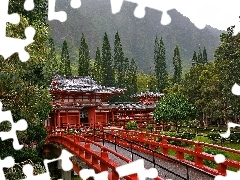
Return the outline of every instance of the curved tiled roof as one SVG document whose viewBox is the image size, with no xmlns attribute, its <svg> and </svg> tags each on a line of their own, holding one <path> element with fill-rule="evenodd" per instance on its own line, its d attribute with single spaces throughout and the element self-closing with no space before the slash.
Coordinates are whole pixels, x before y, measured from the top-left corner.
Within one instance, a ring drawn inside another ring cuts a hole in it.
<svg viewBox="0 0 240 180">
<path fill-rule="evenodd" d="M 105 93 L 122 93 L 126 90 L 124 89 L 113 87 L 107 87 L 99 85 L 89 76 L 77 76 L 69 77 L 57 75 L 55 75 L 50 86 L 50 91 L 58 91 L 77 92 L 86 92 Z"/>
<path fill-rule="evenodd" d="M 164 94 L 163 93 L 155 92 L 143 92 L 145 93 L 142 92 L 137 94 L 132 95 L 133 98 L 150 97 L 154 97 L 159 98 L 164 96 Z"/>
<path fill-rule="evenodd" d="M 155 109 L 156 107 L 156 103 L 149 104 L 135 103 L 129 103 L 125 102 L 127 103 L 114 103 L 103 105 L 97 108 L 100 109 L 114 109 L 112 108 L 117 109 L 137 109 L 141 110 L 150 109 Z"/>
</svg>

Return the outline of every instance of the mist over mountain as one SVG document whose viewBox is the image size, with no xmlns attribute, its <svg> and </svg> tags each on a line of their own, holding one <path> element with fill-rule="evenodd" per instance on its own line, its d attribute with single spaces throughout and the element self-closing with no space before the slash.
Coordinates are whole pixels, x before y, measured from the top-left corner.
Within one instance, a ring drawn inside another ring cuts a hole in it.
<svg viewBox="0 0 240 180">
<path fill-rule="evenodd" d="M 67 21 L 63 23 L 56 21 L 47 22 L 52 29 L 51 34 L 57 46 L 61 48 L 63 40 L 66 39 L 71 50 L 70 56 L 73 61 L 78 59 L 78 50 L 80 43 L 80 39 L 83 32 L 89 46 L 91 57 L 95 59 L 95 52 L 98 47 L 102 48 L 102 44 L 104 32 L 107 32 L 112 49 L 113 49 L 114 40 L 114 36 L 117 30 L 119 32 L 125 55 L 129 59 L 134 58 L 140 70 L 147 72 L 154 70 L 154 53 L 154 42 L 156 35 L 163 38 L 166 50 L 167 66 L 169 72 L 173 72 L 172 61 L 175 45 L 179 45 L 180 53 L 184 70 L 188 70 L 191 65 L 192 56 L 194 51 L 198 51 L 199 45 L 203 51 L 203 47 L 206 47 L 208 55 L 208 60 L 212 61 L 214 52 L 220 41 L 219 35 L 223 32 L 208 26 L 202 30 L 198 29 L 191 21 L 176 10 L 171 10 L 167 12 L 171 16 L 172 20 L 170 24 L 165 26 L 161 25 L 160 23 L 162 12 L 147 8 L 145 17 L 141 19 L 136 18 L 133 13 L 137 5 L 138 4 L 131 3 L 124 1 L 121 11 L 117 14 L 113 15 L 111 12 L 110 0 L 82 0 L 82 6 L 78 9 L 72 9 L 70 6 L 70 0 L 66 1 L 57 1 L 56 8 L 57 11 L 63 10 L 67 12 L 68 16 Z"/>
</svg>

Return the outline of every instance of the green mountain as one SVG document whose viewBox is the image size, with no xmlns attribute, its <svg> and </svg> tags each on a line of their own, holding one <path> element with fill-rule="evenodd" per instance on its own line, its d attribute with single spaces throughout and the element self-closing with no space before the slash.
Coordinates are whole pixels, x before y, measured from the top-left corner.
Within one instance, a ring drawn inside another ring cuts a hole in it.
<svg viewBox="0 0 240 180">
<path fill-rule="evenodd" d="M 104 32 L 107 32 L 113 50 L 114 36 L 117 30 L 119 32 L 125 54 L 129 59 L 133 57 L 136 61 L 139 68 L 140 69 L 146 72 L 153 71 L 154 65 L 153 57 L 154 47 L 154 42 L 156 35 L 163 38 L 166 50 L 167 62 L 167 67 L 169 72 L 173 71 L 172 63 L 173 53 L 175 46 L 178 45 L 180 49 L 180 53 L 183 64 L 183 69 L 186 70 L 191 66 L 191 59 L 194 51 L 198 51 L 199 45 L 203 51 L 204 46 L 206 47 L 209 60 L 213 60 L 213 55 L 216 48 L 220 42 L 219 35 L 223 32 L 208 26 L 202 30 L 198 29 L 191 21 L 176 10 L 167 11 L 173 20 L 169 25 L 164 26 L 160 24 L 162 12 L 147 8 L 145 17 L 141 19 L 136 18 L 133 13 L 137 5 L 138 4 L 131 3 L 124 1 L 121 11 L 117 14 L 113 15 L 111 12 L 110 0 L 82 0 L 82 6 L 78 9 L 72 9 L 70 6 L 70 0 L 66 1 L 57 1 L 56 8 L 57 11 L 63 10 L 67 12 L 68 16 L 67 21 L 63 23 L 55 21 L 48 22 L 52 28 L 51 33 L 58 47 L 61 47 L 63 40 L 66 39 L 71 49 L 71 60 L 77 60 L 78 54 L 78 50 L 82 33 L 84 33 L 85 37 L 90 49 L 90 53 L 93 59 L 95 56 L 96 47 L 102 47 L 102 43 Z"/>
</svg>

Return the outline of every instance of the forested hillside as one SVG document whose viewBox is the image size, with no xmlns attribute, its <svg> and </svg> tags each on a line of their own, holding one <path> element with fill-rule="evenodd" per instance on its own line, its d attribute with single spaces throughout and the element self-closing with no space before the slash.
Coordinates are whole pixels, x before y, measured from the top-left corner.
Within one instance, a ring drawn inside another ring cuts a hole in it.
<svg viewBox="0 0 240 180">
<path fill-rule="evenodd" d="M 83 32 L 90 49 L 91 58 L 94 58 L 97 47 L 101 48 L 103 40 L 104 33 L 107 32 L 112 48 L 114 41 L 114 36 L 117 30 L 118 31 L 122 42 L 125 55 L 130 58 L 134 58 L 139 68 L 146 72 L 153 71 L 154 63 L 154 42 L 156 35 L 163 38 L 163 40 L 166 50 L 167 69 L 171 74 L 173 70 L 172 60 L 175 46 L 178 44 L 183 65 L 183 70 L 186 71 L 191 65 L 191 61 L 194 51 L 198 51 L 199 45 L 202 51 L 205 46 L 206 48 L 208 56 L 208 60 L 213 60 L 213 54 L 216 48 L 219 44 L 219 36 L 222 32 L 212 28 L 209 26 L 202 30 L 198 29 L 189 19 L 175 10 L 170 10 L 169 13 L 172 18 L 172 21 L 170 25 L 164 26 L 160 24 L 161 16 L 162 12 L 149 9 L 147 7 L 145 17 L 141 19 L 136 18 L 133 14 L 136 4 L 130 3 L 125 1 L 120 12 L 114 16 L 111 12 L 111 6 L 109 0 L 82 0 L 82 6 L 78 9 L 72 9 L 69 2 L 61 1 L 57 1 L 57 5 L 56 10 L 65 10 L 68 15 L 68 20 L 63 23 L 56 21 L 48 22 L 52 29 L 51 33 L 60 51 L 63 41 L 66 39 L 70 48 L 70 60 L 77 60 L 78 54 L 78 49 L 80 45 L 80 39 Z"/>
</svg>

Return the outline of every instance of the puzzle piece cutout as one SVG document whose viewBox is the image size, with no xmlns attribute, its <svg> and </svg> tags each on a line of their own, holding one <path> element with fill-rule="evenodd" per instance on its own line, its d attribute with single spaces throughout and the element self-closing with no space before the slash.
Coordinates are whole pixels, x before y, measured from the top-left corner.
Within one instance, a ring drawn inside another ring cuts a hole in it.
<svg viewBox="0 0 240 180">
<path fill-rule="evenodd" d="M 226 132 L 219 135 L 224 138 L 228 138 L 230 136 L 230 132 L 231 128 L 240 127 L 240 124 L 232 123 L 233 122 L 228 122 L 227 127 L 228 127 Z"/>
<path fill-rule="evenodd" d="M 167 25 L 171 22 L 171 18 L 168 14 L 167 11 L 173 9 L 175 6 L 175 4 L 173 0 L 157 0 L 159 1 L 153 0 L 110 0 L 111 4 L 112 12 L 114 14 L 118 13 L 121 9 L 123 2 L 126 1 L 138 4 L 134 12 L 135 17 L 139 18 L 143 18 L 145 15 L 145 8 L 147 7 L 157 10 L 162 11 L 163 15 L 162 13 L 161 24 L 163 25 Z"/>
<path fill-rule="evenodd" d="M 214 179 L 215 180 L 232 180 L 239 179 L 240 175 L 240 171 L 234 172 L 235 171 L 226 170 L 226 176 L 217 175 Z M 218 155 L 215 155 L 214 159 L 217 164 L 225 162 L 225 158 L 226 159 L 224 155 L 220 154 L 216 154 Z"/>
<path fill-rule="evenodd" d="M 147 178 L 157 178 L 158 174 L 157 168 L 145 169 L 144 165 L 144 161 L 143 159 L 139 159 L 135 161 L 121 166 L 116 168 L 116 170 L 120 178 L 123 177 L 130 175 L 137 174 L 139 180 L 144 180 Z M 87 180 L 88 178 L 93 177 L 94 179 L 95 180 L 108 180 L 108 172 L 106 171 L 96 174 L 94 170 L 92 169 L 82 169 L 81 171 L 80 169 L 79 175 L 83 180 Z"/>
<path fill-rule="evenodd" d="M 33 37 L 34 39 L 35 33 L 35 29 L 32 27 L 28 27 L 25 29 L 25 33 L 26 39 L 20 39 L 16 38 L 6 37 L 6 32 L 7 22 L 14 24 L 18 24 L 20 21 L 20 17 L 17 13 L 9 15 L 8 13 L 9 1 L 10 0 L 1 0 L 0 3 L 0 43 L 0 55 L 1 55 L 6 59 L 10 57 L 13 54 L 17 52 L 19 55 L 19 59 L 23 62 L 27 61 L 30 57 L 28 53 L 25 51 L 25 47 L 34 42 Z"/>
<path fill-rule="evenodd" d="M 67 13 L 64 11 L 60 11 L 56 12 L 55 10 L 56 0 L 48 0 L 48 20 L 50 21 L 55 20 L 59 20 L 61 22 L 65 22 L 67 19 Z M 81 4 L 81 0 L 71 0 L 70 4 L 72 8 L 74 8 L 75 9 L 80 8 Z"/>
<path fill-rule="evenodd" d="M 34 176 L 33 169 L 32 165 L 28 164 L 24 165 L 23 168 L 23 172 L 26 176 L 26 178 L 21 180 L 49 180 L 51 179 L 50 174 L 48 167 L 48 164 L 56 161 L 61 160 L 61 166 L 64 171 L 70 171 L 73 167 L 73 165 L 70 159 L 73 155 L 67 151 L 63 149 L 61 155 L 57 158 L 50 160 L 45 159 L 43 162 L 44 162 L 44 166 L 46 170 L 46 172 L 41 174 L 37 175 Z"/>
<path fill-rule="evenodd" d="M 11 111 L 2 111 L 2 104 L 0 101 L 0 123 L 7 121 L 11 123 L 11 130 L 7 132 L 0 132 L 0 136 L 2 140 L 3 141 L 9 139 L 13 139 L 13 148 L 16 150 L 20 150 L 23 146 L 24 145 L 20 145 L 17 136 L 16 131 L 23 131 L 27 129 L 28 125 L 26 121 L 27 120 L 22 119 L 15 123 L 14 122 L 12 116 Z"/>
<path fill-rule="evenodd" d="M 3 168 L 9 168 L 14 166 L 15 160 L 11 157 L 7 157 L 3 160 L 0 159 L 0 179 L 3 180 L 5 179 Z"/>
<path fill-rule="evenodd" d="M 240 94 L 240 87 L 236 82 L 232 87 L 231 91 L 232 91 L 233 94 L 239 96 Z"/>
<path fill-rule="evenodd" d="M 35 5 L 34 6 L 34 1 L 32 0 L 25 0 L 24 7 L 25 10 L 29 11 L 33 10 Z"/>
<path fill-rule="evenodd" d="M 161 24 L 163 25 L 167 25 L 171 22 L 171 18 L 167 12 L 172 9 L 175 9 L 183 15 L 189 18 L 191 22 L 193 22 L 197 28 L 201 29 L 205 28 L 206 24 L 210 25 L 215 28 L 223 28 L 218 25 L 221 23 L 216 23 L 214 22 L 225 20 L 225 12 L 224 14 L 226 8 L 231 9 L 234 13 L 228 14 L 228 16 L 231 16 L 231 22 L 227 21 L 228 27 L 234 25 L 240 26 L 238 22 L 237 8 L 231 5 L 234 4 L 239 4 L 238 0 L 232 0 L 232 4 L 231 3 L 225 3 L 226 6 L 222 6 L 222 3 L 217 3 L 213 1 L 202 0 L 201 3 L 196 6 L 196 1 L 188 0 L 180 0 L 182 1 L 176 0 L 111 0 L 112 13 L 114 14 L 118 13 L 121 9 L 123 2 L 126 1 L 133 3 L 138 4 L 134 12 L 134 14 L 137 18 L 141 18 L 145 16 L 145 9 L 146 7 L 160 11 L 162 11 Z M 212 8 L 214 8 L 216 13 L 212 13 Z M 217 20 L 213 20 L 213 16 Z M 226 26 L 224 30 L 228 29 Z M 208 4 L 208 6 L 205 5 Z M 208 17 L 211 16 L 211 18 Z"/>
</svg>

